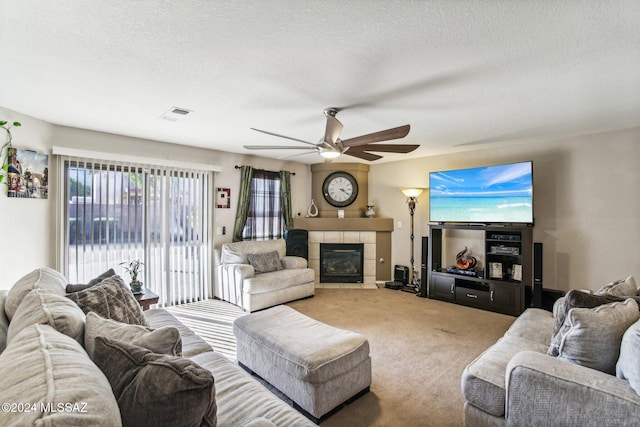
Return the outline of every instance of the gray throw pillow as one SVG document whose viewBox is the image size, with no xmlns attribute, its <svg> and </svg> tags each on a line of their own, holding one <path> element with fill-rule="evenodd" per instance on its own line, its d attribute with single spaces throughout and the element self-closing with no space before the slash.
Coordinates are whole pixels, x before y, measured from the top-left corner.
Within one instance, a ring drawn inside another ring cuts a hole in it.
<svg viewBox="0 0 640 427">
<path fill-rule="evenodd" d="M 8 291 L 4 290 L 0 290 L 0 353 L 2 353 L 6 347 L 6 343 L 9 321 L 6 316 L 4 310 L 4 304 L 6 297 Z"/>
<path fill-rule="evenodd" d="M 558 356 L 573 363 L 611 374 L 615 374 L 622 338 L 626 330 L 639 319 L 640 315 L 637 302 L 631 298 L 623 302 L 616 302 L 600 306 L 592 309 L 582 308 L 574 308 L 569 310 L 562 328 L 558 333 L 561 337 L 558 349 Z"/>
<path fill-rule="evenodd" d="M 189 359 L 165 355 L 156 354 L 144 348 L 98 336 L 95 341 L 94 361 L 108 379 L 119 406 L 124 427 L 131 426 L 208 426 L 215 427 L 217 421 L 214 378 L 210 371 L 201 367 Z"/>
<path fill-rule="evenodd" d="M 548 352 L 549 355 L 554 356 L 558 355 L 557 348 L 558 350 L 559 340 L 555 338 L 564 323 L 567 313 L 573 308 L 593 308 L 613 302 L 623 301 L 625 300 L 615 296 L 607 295 L 596 295 L 577 290 L 570 290 L 566 295 L 562 304 L 558 309 L 556 314 L 554 327 L 552 336 L 554 337 Z"/>
<path fill-rule="evenodd" d="M 281 270 L 284 269 L 281 262 L 277 251 L 273 251 L 265 253 L 257 254 L 248 254 L 247 259 L 249 263 L 254 269 L 256 273 L 263 273 Z"/>
<path fill-rule="evenodd" d="M 623 379 L 628 380 L 631 387 L 640 395 L 640 365 L 639 361 L 640 349 L 640 321 L 638 321 L 626 330 L 623 336 L 620 349 L 620 355 L 616 367 L 616 377 Z"/>
<path fill-rule="evenodd" d="M 34 289 L 26 295 L 14 315 L 12 320 L 9 324 L 7 335 L 7 344 L 9 345 L 16 335 L 25 328 L 34 324 L 45 324 L 49 325 L 57 331 L 71 337 L 83 345 L 84 335 L 85 315 L 79 307 L 68 299 L 63 296 L 58 295 L 45 290 L 38 289 Z"/>
<path fill-rule="evenodd" d="M 95 278 L 90 280 L 87 284 L 67 284 L 66 289 L 65 289 L 67 293 L 71 293 L 80 291 L 86 289 L 95 285 L 99 283 L 103 280 L 116 274 L 114 270 L 111 268 Z"/>
<path fill-rule="evenodd" d="M 110 319 L 106 319 L 93 312 L 89 312 L 86 316 L 86 321 L 84 335 L 84 345 L 87 352 L 92 359 L 93 357 L 95 337 L 100 336 L 115 340 L 121 341 L 145 348 L 156 353 L 166 354 L 176 356 L 182 356 L 182 341 L 178 329 L 169 326 L 165 326 L 154 330 L 140 325 L 132 325 L 120 322 Z"/>
<path fill-rule="evenodd" d="M 638 291 L 634 277 L 631 275 L 623 280 L 618 280 L 610 283 L 602 287 L 595 292 L 596 295 L 609 295 L 622 297 L 629 296 L 638 296 Z"/>
<path fill-rule="evenodd" d="M 105 279 L 98 284 L 84 290 L 65 295 L 73 301 L 86 313 L 93 311 L 103 317 L 130 324 L 135 324 L 145 326 L 149 326 L 147 321 L 139 304 L 120 276 L 115 275 Z"/>
</svg>

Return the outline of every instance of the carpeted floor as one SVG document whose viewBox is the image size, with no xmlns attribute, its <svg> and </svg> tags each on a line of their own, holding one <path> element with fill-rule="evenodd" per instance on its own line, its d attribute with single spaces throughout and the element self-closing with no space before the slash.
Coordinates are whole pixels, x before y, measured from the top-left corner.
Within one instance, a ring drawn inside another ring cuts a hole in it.
<svg viewBox="0 0 640 427">
<path fill-rule="evenodd" d="M 321 289 L 319 288 L 326 289 L 378 289 L 378 285 L 374 283 L 364 283 L 366 284 L 360 283 L 315 283 L 315 289 Z"/>
<path fill-rule="evenodd" d="M 368 337 L 371 349 L 373 382 L 369 393 L 343 408 L 321 423 L 322 427 L 365 426 L 457 426 L 463 425 L 463 400 L 460 389 L 460 377 L 465 366 L 503 334 L 513 321 L 513 317 L 418 297 L 413 294 L 386 289 L 324 289 L 316 289 L 315 297 L 293 302 L 288 305 L 313 318 L 334 326 L 359 332 Z M 170 310 L 187 325 L 211 341 L 216 350 L 230 353 L 236 349 L 230 327 L 233 319 L 244 313 L 235 307 L 212 320 L 214 333 L 207 333 L 206 309 L 200 314 L 184 307 Z M 215 305 L 228 305 L 214 300 Z M 221 337 L 223 345 L 214 341 Z M 220 332 L 227 327 L 229 332 Z"/>
</svg>

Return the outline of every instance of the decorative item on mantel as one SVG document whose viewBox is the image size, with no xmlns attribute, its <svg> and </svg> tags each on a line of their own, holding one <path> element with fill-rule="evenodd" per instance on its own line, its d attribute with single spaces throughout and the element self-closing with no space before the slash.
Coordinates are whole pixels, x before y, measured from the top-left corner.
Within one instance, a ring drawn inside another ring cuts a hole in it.
<svg viewBox="0 0 640 427">
<path fill-rule="evenodd" d="M 137 278 L 140 273 L 140 268 L 144 265 L 139 259 L 135 259 L 128 262 L 123 262 L 119 265 L 124 265 L 124 269 L 130 274 L 131 278 L 130 286 L 133 294 L 138 294 L 142 293 L 142 289 L 143 283 Z"/>
<path fill-rule="evenodd" d="M 306 217 L 317 217 L 319 212 L 317 207 L 313 199 L 311 199 L 311 204 L 307 211 L 307 213 Z"/>
<path fill-rule="evenodd" d="M 365 213 L 365 217 L 370 218 L 374 218 L 375 216 L 374 205 L 367 205 L 367 209 Z"/>
<path fill-rule="evenodd" d="M 401 188 L 402 193 L 407 197 L 406 201 L 409 207 L 410 215 L 410 251 L 411 255 L 410 262 L 411 265 L 410 270 L 410 277 L 409 284 L 401 289 L 404 291 L 418 293 L 419 291 L 419 282 L 416 276 L 416 271 L 414 267 L 414 217 L 415 207 L 418 201 L 417 197 L 426 189 L 417 187 L 410 187 L 406 188 Z"/>
</svg>

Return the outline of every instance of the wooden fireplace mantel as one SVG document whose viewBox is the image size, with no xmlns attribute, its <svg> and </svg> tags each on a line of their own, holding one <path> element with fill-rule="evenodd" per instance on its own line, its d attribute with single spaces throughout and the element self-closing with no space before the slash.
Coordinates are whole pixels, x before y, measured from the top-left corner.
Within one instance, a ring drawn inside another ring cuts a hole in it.
<svg viewBox="0 0 640 427">
<path fill-rule="evenodd" d="M 294 228 L 299 229 L 304 229 L 310 231 L 377 231 L 388 232 L 393 231 L 394 222 L 392 218 L 336 218 L 314 217 L 312 218 L 294 218 L 293 221 Z"/>
</svg>

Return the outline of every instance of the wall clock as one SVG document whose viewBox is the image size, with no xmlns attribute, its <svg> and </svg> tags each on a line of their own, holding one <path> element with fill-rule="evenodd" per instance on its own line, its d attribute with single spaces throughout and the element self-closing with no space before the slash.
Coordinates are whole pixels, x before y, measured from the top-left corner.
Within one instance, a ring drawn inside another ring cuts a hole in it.
<svg viewBox="0 0 640 427">
<path fill-rule="evenodd" d="M 346 207 L 353 203 L 357 197 L 358 193 L 358 185 L 356 179 L 349 173 L 342 171 L 332 172 L 324 181 L 322 189 L 325 200 L 334 207 Z"/>
</svg>

